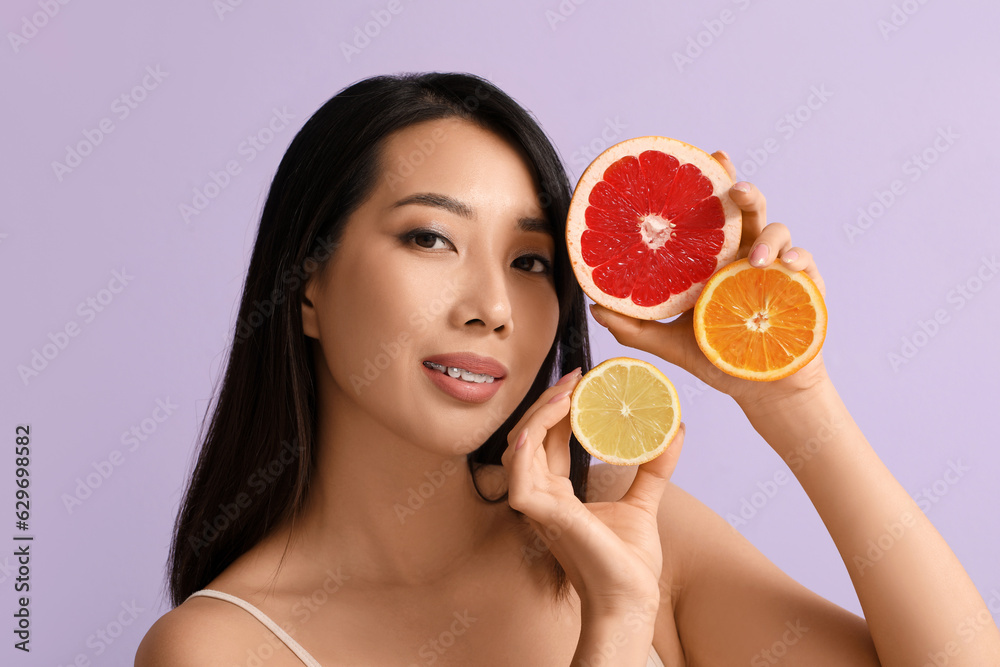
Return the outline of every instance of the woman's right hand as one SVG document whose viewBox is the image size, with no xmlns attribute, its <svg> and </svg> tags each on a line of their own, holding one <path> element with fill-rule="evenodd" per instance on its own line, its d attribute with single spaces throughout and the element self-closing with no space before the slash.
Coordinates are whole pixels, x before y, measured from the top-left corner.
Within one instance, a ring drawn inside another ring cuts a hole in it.
<svg viewBox="0 0 1000 667">
<path fill-rule="evenodd" d="M 662 494 L 675 467 L 684 437 L 683 424 L 671 444 L 662 455 L 640 466 L 631 487 L 619 501 L 581 503 L 575 495 L 569 478 L 570 466 L 569 442 L 571 431 L 569 420 L 570 393 L 579 381 L 581 372 L 577 369 L 546 390 L 522 418 L 508 436 L 508 447 L 501 460 L 507 475 L 510 506 L 524 515 L 561 565 L 580 597 L 585 610 L 592 614 L 619 614 L 658 602 L 662 559 L 662 552 L 657 520 L 657 512 Z"/>
</svg>

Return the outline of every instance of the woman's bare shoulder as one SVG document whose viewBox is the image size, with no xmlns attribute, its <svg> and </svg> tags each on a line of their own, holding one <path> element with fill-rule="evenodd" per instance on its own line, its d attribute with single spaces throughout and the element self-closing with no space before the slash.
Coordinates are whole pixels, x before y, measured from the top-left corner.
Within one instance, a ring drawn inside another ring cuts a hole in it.
<svg viewBox="0 0 1000 667">
<path fill-rule="evenodd" d="M 256 646 L 261 640 L 260 629 L 265 629 L 247 612 L 228 602 L 204 597 L 198 597 L 187 600 L 162 616 L 152 625 L 140 643 L 135 658 L 135 667 L 196 667 L 223 664 L 238 664 L 245 659 L 248 646 Z"/>
<path fill-rule="evenodd" d="M 676 485 L 670 480 L 665 487 L 657 517 L 662 534 L 685 535 L 683 543 L 673 545 L 674 555 L 684 557 L 696 552 L 712 541 L 732 539 L 738 535 L 720 515 L 699 500 Z M 638 470 L 638 466 L 617 466 L 601 462 L 592 464 L 588 475 L 587 502 L 612 502 L 620 500 L 631 486 Z"/>
</svg>

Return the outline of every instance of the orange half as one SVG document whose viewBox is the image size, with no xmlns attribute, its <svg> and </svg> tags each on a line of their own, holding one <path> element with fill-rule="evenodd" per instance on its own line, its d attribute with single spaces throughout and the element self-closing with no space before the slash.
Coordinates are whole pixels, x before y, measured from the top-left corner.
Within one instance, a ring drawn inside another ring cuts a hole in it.
<svg viewBox="0 0 1000 667">
<path fill-rule="evenodd" d="M 753 267 L 745 257 L 726 266 L 709 279 L 694 308 L 693 323 L 697 343 L 708 359 L 721 370 L 736 377 L 759 381 L 772 381 L 787 377 L 809 363 L 819 352 L 824 341 L 827 325 L 827 312 L 824 300 L 817 286 L 804 271 L 792 271 L 777 263 L 765 268 Z"/>
</svg>

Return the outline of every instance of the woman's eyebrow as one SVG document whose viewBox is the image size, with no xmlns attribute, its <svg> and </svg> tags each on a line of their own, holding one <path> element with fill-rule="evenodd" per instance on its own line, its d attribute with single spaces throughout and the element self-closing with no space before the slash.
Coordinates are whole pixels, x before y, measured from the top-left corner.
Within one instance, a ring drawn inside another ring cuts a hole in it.
<svg viewBox="0 0 1000 667">
<path fill-rule="evenodd" d="M 443 194 L 433 193 L 416 193 L 398 200 L 389 207 L 393 209 L 408 205 L 423 205 L 442 209 L 466 219 L 475 220 L 475 213 L 471 207 L 463 202 Z M 554 236 L 554 230 L 549 220 L 532 217 L 521 217 L 517 223 L 518 229 L 527 232 L 539 232 Z"/>
</svg>

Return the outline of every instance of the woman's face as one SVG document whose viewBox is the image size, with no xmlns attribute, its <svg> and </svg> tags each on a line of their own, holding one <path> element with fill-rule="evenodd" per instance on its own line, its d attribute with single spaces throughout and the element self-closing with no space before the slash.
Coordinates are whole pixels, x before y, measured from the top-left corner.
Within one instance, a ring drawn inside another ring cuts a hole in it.
<svg viewBox="0 0 1000 667">
<path fill-rule="evenodd" d="M 333 424 L 345 420 L 370 420 L 399 437 L 442 454 L 461 454 L 474 450 L 506 420 L 527 393 L 555 338 L 559 312 L 552 270 L 555 248 L 551 227 L 545 221 L 527 162 L 502 138 L 466 121 L 452 118 L 421 123 L 401 130 L 387 140 L 382 156 L 382 171 L 371 196 L 347 221 L 342 242 L 322 272 L 307 284 L 303 312 L 305 334 L 318 340 L 316 352 L 320 410 L 334 410 Z M 485 377 L 456 372 L 455 367 L 491 376 Z"/>
</svg>

